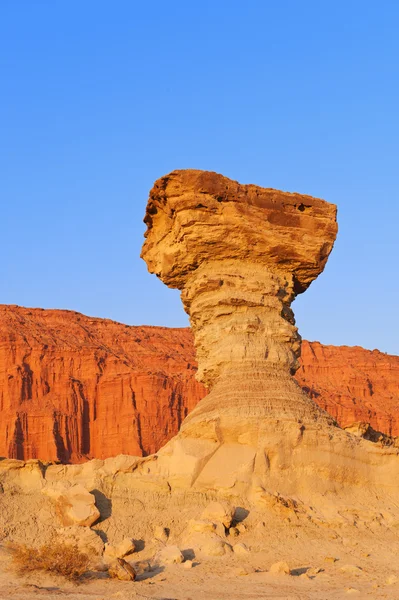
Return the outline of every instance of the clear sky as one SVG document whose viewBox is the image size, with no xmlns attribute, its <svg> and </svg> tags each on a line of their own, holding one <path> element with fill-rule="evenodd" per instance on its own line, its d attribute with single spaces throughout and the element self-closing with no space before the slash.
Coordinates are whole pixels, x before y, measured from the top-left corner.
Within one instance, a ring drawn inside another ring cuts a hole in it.
<svg viewBox="0 0 399 600">
<path fill-rule="evenodd" d="M 1 220 L 0 302 L 36 307 L 71 309 L 132 324 L 184 326 L 188 323 L 177 291 L 169 290 L 148 272 L 139 256 L 145 228 L 142 222 L 149 190 L 155 179 L 177 168 L 212 169 L 238 181 L 318 196 L 339 205 L 339 236 L 325 271 L 293 305 L 302 337 L 324 343 L 358 345 L 399 355 L 398 297 L 399 217 L 398 185 L 399 143 L 399 3 L 395 0 L 280 0 L 192 0 L 0 0 L 0 186 Z"/>
</svg>

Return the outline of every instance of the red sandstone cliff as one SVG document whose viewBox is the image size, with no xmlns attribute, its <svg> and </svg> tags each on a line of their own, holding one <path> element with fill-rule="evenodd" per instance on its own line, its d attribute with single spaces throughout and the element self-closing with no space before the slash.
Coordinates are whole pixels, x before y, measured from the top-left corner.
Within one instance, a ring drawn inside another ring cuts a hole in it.
<svg viewBox="0 0 399 600">
<path fill-rule="evenodd" d="M 195 380 L 196 365 L 190 329 L 171 329 L 159 327 L 133 327 L 102 319 L 91 318 L 72 311 L 33 309 L 0 305 L 0 455 L 24 459 L 33 458 L 74 462 L 93 457 L 103 458 L 121 453 L 141 455 L 154 452 L 176 433 L 183 419 L 205 393 L 205 389 Z M 318 343 L 304 342 L 302 348 L 302 368 L 298 371 L 297 379 L 316 401 L 344 426 L 360 420 L 370 422 L 374 428 L 392 435 L 399 435 L 399 358 L 358 348 L 323 346 Z"/>
<path fill-rule="evenodd" d="M 33 458 L 67 461 L 78 461 L 85 457 L 103 458 L 121 453 L 140 455 L 153 452 L 175 434 L 187 413 L 204 394 L 203 387 L 194 379 L 196 370 L 193 345 L 189 329 L 170 329 L 159 327 L 129 327 L 109 320 L 90 318 L 72 311 L 29 309 L 12 306 L 0 306 L 0 456 L 8 456 L 22 459 Z"/>
<path fill-rule="evenodd" d="M 302 345 L 301 366 L 296 375 L 296 379 L 316 402 L 336 419 L 340 425 L 344 427 L 358 421 L 370 423 L 375 430 L 394 436 L 399 436 L 399 356 L 391 356 L 376 350 L 370 351 L 357 346 L 353 347 L 341 346 L 326 346 L 319 343 L 304 341 Z"/>
</svg>

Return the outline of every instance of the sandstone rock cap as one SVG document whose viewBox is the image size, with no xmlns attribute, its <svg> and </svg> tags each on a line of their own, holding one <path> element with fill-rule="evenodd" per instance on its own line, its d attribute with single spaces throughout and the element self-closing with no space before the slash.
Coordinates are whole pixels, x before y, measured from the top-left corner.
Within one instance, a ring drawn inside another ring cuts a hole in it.
<svg viewBox="0 0 399 600">
<path fill-rule="evenodd" d="M 309 196 L 250 185 L 243 185 L 217 173 L 190 169 L 174 171 L 157 180 L 151 190 L 144 221 L 147 225 L 146 239 L 142 253 L 150 272 L 158 275 L 168 286 L 180 289 L 184 287 L 188 275 L 202 264 L 204 260 L 246 259 L 274 270 L 292 273 L 295 293 L 303 292 L 323 269 L 333 245 L 337 233 L 336 206 L 319 199 Z"/>
</svg>

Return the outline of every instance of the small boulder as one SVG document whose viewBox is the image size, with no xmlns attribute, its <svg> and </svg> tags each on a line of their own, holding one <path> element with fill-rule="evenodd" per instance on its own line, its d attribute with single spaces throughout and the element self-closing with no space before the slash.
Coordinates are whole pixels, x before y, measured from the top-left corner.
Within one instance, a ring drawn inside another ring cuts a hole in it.
<svg viewBox="0 0 399 600">
<path fill-rule="evenodd" d="M 187 533 L 204 533 L 208 532 L 212 533 L 216 530 L 216 526 L 213 522 L 206 520 L 196 520 L 192 519 L 188 522 L 187 529 Z"/>
<path fill-rule="evenodd" d="M 238 543 L 233 546 L 233 550 L 234 554 L 244 556 L 249 554 L 250 552 L 246 545 L 243 543 Z"/>
<path fill-rule="evenodd" d="M 171 545 L 170 546 L 166 546 L 159 551 L 156 558 L 158 562 L 162 565 L 178 564 L 184 561 L 183 555 L 178 547 L 179 546 Z"/>
<path fill-rule="evenodd" d="M 203 538 L 200 543 L 198 549 L 201 554 L 205 556 L 223 556 L 226 554 L 231 553 L 232 550 L 230 545 L 225 542 L 216 535 L 211 535 Z"/>
<path fill-rule="evenodd" d="M 273 574 L 285 575 L 289 575 L 290 571 L 289 567 L 287 563 L 283 561 L 279 561 L 271 565 L 269 572 Z"/>
<path fill-rule="evenodd" d="M 222 556 L 232 551 L 230 544 L 226 540 L 225 529 L 222 523 L 215 523 L 211 520 L 203 519 L 201 520 L 190 520 L 184 533 L 181 539 L 181 543 L 187 548 L 192 548 L 196 555 L 211 556 Z"/>
<path fill-rule="evenodd" d="M 224 525 L 220 522 L 218 522 L 214 524 L 215 526 L 215 532 L 219 537 L 224 538 L 226 537 L 226 529 Z"/>
<path fill-rule="evenodd" d="M 135 571 L 128 562 L 121 558 L 117 558 L 115 562 L 109 567 L 108 571 L 109 577 L 117 579 L 124 581 L 134 581 L 136 578 L 136 573 Z"/>
<path fill-rule="evenodd" d="M 154 539 L 159 542 L 166 544 L 167 541 L 169 537 L 169 534 L 167 529 L 161 526 L 156 526 L 154 529 Z"/>
<path fill-rule="evenodd" d="M 347 564 L 349 565 L 344 565 L 340 568 L 341 572 L 352 575 L 359 576 L 365 573 L 363 571 L 360 567 L 353 565 Z"/>
<path fill-rule="evenodd" d="M 136 550 L 135 541 L 131 538 L 124 538 L 121 543 L 116 546 L 117 556 L 118 558 L 122 558 L 127 555 L 130 554 L 134 553 Z"/>
<path fill-rule="evenodd" d="M 230 527 L 229 532 L 229 536 L 233 538 L 238 537 L 240 532 L 239 533 L 239 529 L 236 527 Z"/>
<path fill-rule="evenodd" d="M 95 497 L 83 485 L 79 484 L 74 485 L 68 488 L 61 484 L 56 485 L 58 486 L 43 489 L 42 493 L 46 495 L 55 502 L 58 513 L 64 526 L 72 525 L 85 526 L 89 527 L 95 523 L 100 517 L 100 513 L 95 504 Z"/>
<path fill-rule="evenodd" d="M 118 558 L 122 558 L 127 555 L 133 553 L 136 549 L 135 544 L 133 539 L 129 538 L 124 538 L 120 543 L 116 545 L 112 545 L 108 543 L 105 544 L 104 557 L 105 561 L 111 561 Z"/>
<path fill-rule="evenodd" d="M 192 568 L 193 566 L 193 561 L 191 560 L 187 560 L 183 563 L 183 567 L 188 570 Z"/>
<path fill-rule="evenodd" d="M 325 562 L 331 563 L 335 563 L 338 559 L 334 557 L 330 556 L 326 556 L 324 559 Z"/>
<path fill-rule="evenodd" d="M 229 530 L 233 519 L 234 509 L 231 507 L 215 501 L 210 503 L 205 509 L 202 514 L 202 519 L 208 520 L 216 523 L 220 523 Z"/>
<path fill-rule="evenodd" d="M 319 567 L 313 567 L 309 569 L 308 569 L 306 573 L 309 577 L 314 577 L 320 573 L 324 571 L 325 570 Z"/>
</svg>

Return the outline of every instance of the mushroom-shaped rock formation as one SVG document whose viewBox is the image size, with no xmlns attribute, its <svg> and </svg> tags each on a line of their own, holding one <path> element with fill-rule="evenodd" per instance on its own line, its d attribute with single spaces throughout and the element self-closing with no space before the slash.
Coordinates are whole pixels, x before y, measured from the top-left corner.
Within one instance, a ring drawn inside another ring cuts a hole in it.
<svg viewBox="0 0 399 600">
<path fill-rule="evenodd" d="M 77 465 L 42 464 L 37 461 L 0 460 L 0 525 L 6 536 L 15 533 L 17 541 L 35 535 L 35 542 L 44 538 L 44 528 L 56 515 L 45 490 L 73 490 L 80 485 L 97 497 L 102 515 L 101 529 L 114 547 L 122 537 L 132 536 L 132 522 L 136 537 L 153 530 L 154 520 L 170 532 L 174 543 L 204 555 L 221 555 L 231 551 L 232 538 L 225 539 L 225 529 L 245 518 L 236 528 L 252 546 L 270 552 L 270 535 L 285 553 L 292 540 L 295 525 L 296 547 L 310 547 L 309 556 L 314 562 L 317 552 L 309 540 L 317 540 L 318 550 L 342 543 L 344 535 L 366 550 L 372 545 L 378 549 L 396 544 L 399 521 L 399 449 L 368 441 L 344 431 L 303 393 L 293 378 L 300 345 L 290 305 L 296 293 L 303 292 L 323 269 L 336 235 L 336 207 L 312 198 L 249 186 L 242 186 L 219 175 L 197 171 L 176 171 L 158 181 L 151 192 L 146 218 L 148 229 L 142 254 L 150 269 L 169 285 L 180 288 L 194 331 L 199 363 L 199 378 L 209 386 L 210 392 L 185 419 L 178 434 L 154 455 L 143 457 L 124 456 Z M 30 532 L 25 528 L 28 519 L 36 524 Z M 113 509 L 109 515 L 108 497 Z"/>
<path fill-rule="evenodd" d="M 360 441 L 340 430 L 333 419 L 304 394 L 292 376 L 298 367 L 300 340 L 290 305 L 297 294 L 303 292 L 323 270 L 337 234 L 336 207 L 322 200 L 307 196 L 240 184 L 216 173 L 193 170 L 173 171 L 157 181 L 150 193 L 145 220 L 147 227 L 142 255 L 150 270 L 169 286 L 183 290 L 181 296 L 194 332 L 198 363 L 198 377 L 211 391 L 184 421 L 179 433 L 158 454 L 156 471 L 177 487 L 196 489 L 223 489 L 262 497 L 266 486 L 288 493 L 331 489 L 338 482 L 355 482 L 367 470 Z M 392 455 L 385 457 L 386 467 L 391 468 Z M 384 479 L 382 463 L 379 479 Z"/>
<path fill-rule="evenodd" d="M 199 366 L 198 379 L 212 390 L 187 419 L 185 425 L 205 418 L 233 416 L 235 436 L 245 434 L 250 419 L 259 427 L 259 418 L 306 420 L 330 420 L 300 389 L 291 377 L 297 369 L 300 350 L 300 339 L 290 306 L 297 293 L 303 292 L 323 269 L 337 234 L 336 207 L 324 201 L 307 196 L 240 184 L 215 173 L 189 170 L 174 172 L 158 180 L 151 191 L 145 221 L 148 227 L 142 255 L 150 270 L 168 285 L 182 290 L 182 299 L 193 329 Z M 246 418 L 242 432 L 237 421 L 238 414 Z"/>
</svg>

